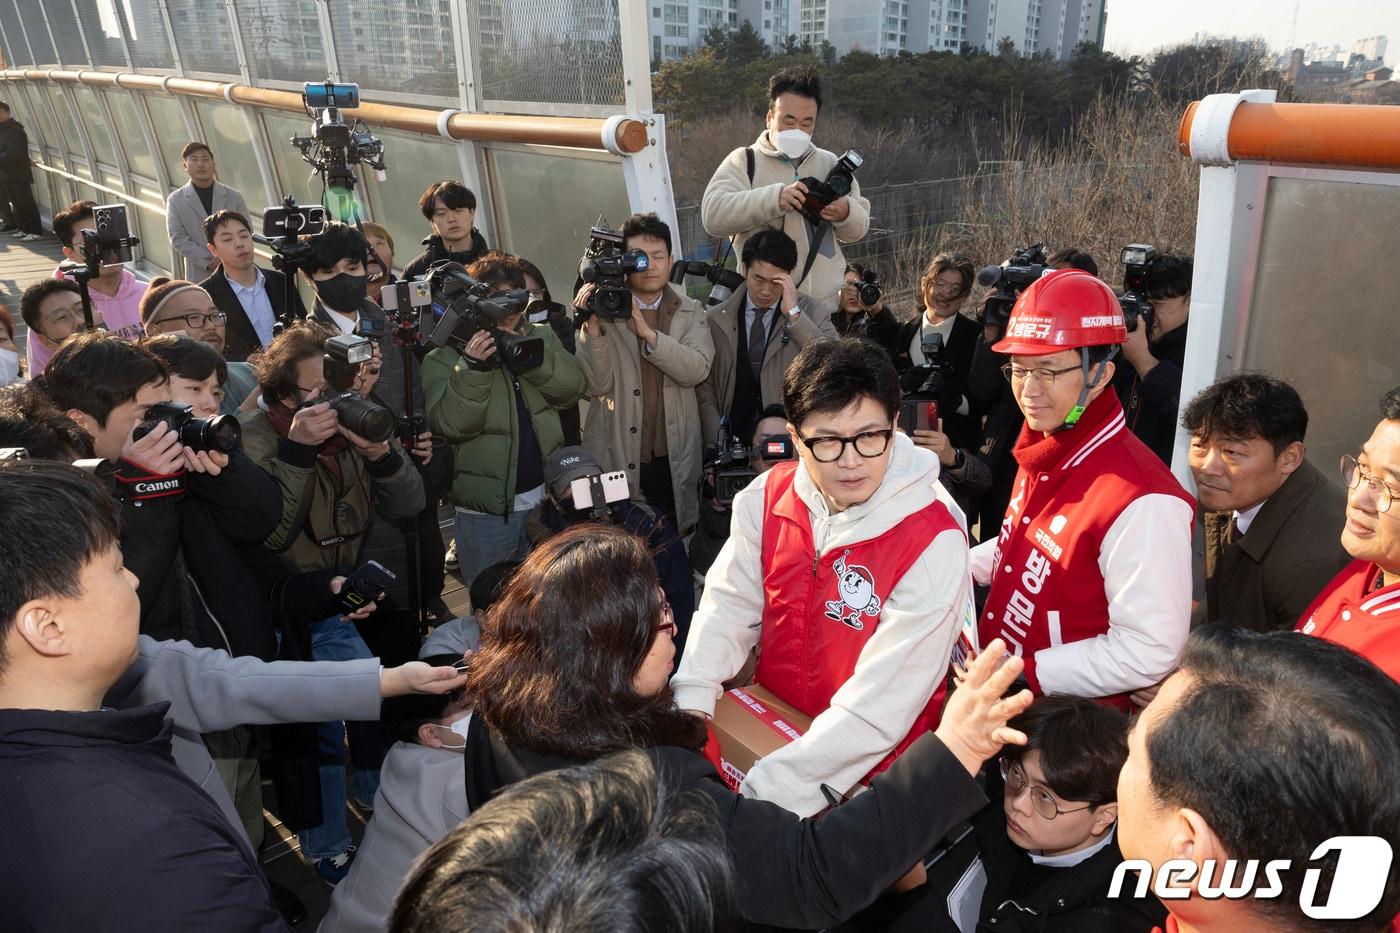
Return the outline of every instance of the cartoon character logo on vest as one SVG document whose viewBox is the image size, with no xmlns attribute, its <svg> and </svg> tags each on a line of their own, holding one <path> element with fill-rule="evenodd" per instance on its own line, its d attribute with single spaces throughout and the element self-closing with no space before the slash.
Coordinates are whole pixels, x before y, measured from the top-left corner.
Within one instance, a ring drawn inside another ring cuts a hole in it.
<svg viewBox="0 0 1400 933">
<path fill-rule="evenodd" d="M 875 592 L 875 580 L 868 568 L 858 565 L 847 567 L 845 560 L 850 551 L 846 550 L 833 564 L 833 570 L 836 574 L 839 600 L 826 602 L 826 617 L 841 622 L 857 630 L 863 630 L 864 624 L 860 617 L 863 614 L 870 617 L 878 616 L 882 602 Z"/>
</svg>

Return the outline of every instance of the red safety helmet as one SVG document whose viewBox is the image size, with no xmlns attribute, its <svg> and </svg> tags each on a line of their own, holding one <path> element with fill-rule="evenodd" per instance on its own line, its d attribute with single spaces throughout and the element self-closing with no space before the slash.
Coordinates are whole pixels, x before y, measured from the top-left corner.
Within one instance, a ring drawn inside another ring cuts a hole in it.
<svg viewBox="0 0 1400 933">
<path fill-rule="evenodd" d="M 1117 297 L 1109 286 L 1096 276 L 1076 269 L 1050 271 L 1028 286 L 1014 304 L 1003 338 L 991 348 L 996 352 L 1009 355 L 1046 355 L 1069 349 L 1125 343 L 1127 334 L 1123 313 Z"/>
</svg>

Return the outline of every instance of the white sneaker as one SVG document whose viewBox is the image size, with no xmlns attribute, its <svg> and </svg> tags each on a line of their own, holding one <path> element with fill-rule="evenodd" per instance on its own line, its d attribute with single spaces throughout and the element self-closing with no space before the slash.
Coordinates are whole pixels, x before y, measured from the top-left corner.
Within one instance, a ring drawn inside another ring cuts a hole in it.
<svg viewBox="0 0 1400 933">
<path fill-rule="evenodd" d="M 22 241 L 35 241 L 42 240 L 46 238 L 43 234 L 31 233 L 25 233 L 18 238 Z"/>
<path fill-rule="evenodd" d="M 449 544 L 445 555 L 444 566 L 445 570 L 450 571 L 456 571 L 459 567 L 459 561 L 457 555 L 456 543 L 455 538 Z"/>
</svg>

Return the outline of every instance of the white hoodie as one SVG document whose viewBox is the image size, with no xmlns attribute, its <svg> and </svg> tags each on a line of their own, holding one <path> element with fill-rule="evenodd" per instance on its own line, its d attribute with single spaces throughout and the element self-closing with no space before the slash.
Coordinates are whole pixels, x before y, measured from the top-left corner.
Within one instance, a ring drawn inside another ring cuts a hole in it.
<svg viewBox="0 0 1400 933">
<path fill-rule="evenodd" d="M 853 673 L 801 738 L 761 759 L 749 772 L 740 790 L 744 795 L 777 803 L 804 818 L 826 807 L 820 784 L 843 792 L 856 784 L 907 735 L 909 730 L 947 674 L 951 652 L 961 628 L 975 624 L 966 534 L 949 530 L 938 535 L 895 586 L 881 609 L 879 624 L 861 652 Z M 679 669 L 671 680 L 678 706 L 712 715 L 724 682 L 739 672 L 760 637 L 764 604 L 761 547 L 765 480 L 764 473 L 734 498 L 731 535 L 710 569 Z M 938 499 L 962 528 L 967 527 L 964 514 L 940 483 L 938 458 L 897 432 L 886 475 L 871 500 L 833 515 L 802 464 L 797 467 L 794 489 L 807 508 L 817 555 L 876 537 Z"/>
</svg>

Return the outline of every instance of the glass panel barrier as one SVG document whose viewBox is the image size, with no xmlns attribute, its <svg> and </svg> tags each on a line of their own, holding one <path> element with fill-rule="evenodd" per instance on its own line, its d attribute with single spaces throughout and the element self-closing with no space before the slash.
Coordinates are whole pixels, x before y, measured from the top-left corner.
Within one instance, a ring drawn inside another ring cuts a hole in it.
<svg viewBox="0 0 1400 933">
<path fill-rule="evenodd" d="M 121 31 L 114 0 L 73 0 L 78 12 L 78 20 L 92 58 L 93 65 L 115 67 L 126 69 L 128 65 L 121 39 Z"/>
<path fill-rule="evenodd" d="M 35 65 L 58 65 L 58 59 L 48 32 L 44 25 L 44 18 L 39 0 L 15 0 L 20 21 L 24 24 L 30 47 L 33 53 Z"/>
<path fill-rule="evenodd" d="M 0 0 L 0 32 L 3 32 L 8 64 L 12 67 L 26 66 L 34 64 L 26 38 L 23 22 L 14 0 Z"/>
<path fill-rule="evenodd" d="M 1382 394 L 1400 383 L 1400 338 L 1394 312 L 1394 296 L 1400 292 L 1400 269 L 1390 260 L 1400 236 L 1400 186 L 1366 183 L 1366 172 L 1345 173 L 1355 180 L 1327 180 L 1315 177 L 1326 169 L 1309 169 L 1310 178 L 1270 177 L 1242 368 L 1269 372 L 1296 387 L 1311 414 L 1307 442 L 1308 458 L 1334 482 L 1340 483 L 1336 464 L 1342 454 L 1355 454 L 1379 421 L 1377 403 Z M 1346 249 L 1327 249 L 1320 244 L 1344 243 Z"/>
<path fill-rule="evenodd" d="M 76 100 L 80 116 L 98 160 L 112 163 L 116 161 L 115 144 L 92 88 L 76 84 L 70 90 Z"/>
<path fill-rule="evenodd" d="M 172 187 L 180 187 L 188 181 L 188 177 L 181 167 L 180 149 L 190 140 L 179 101 L 162 95 L 147 94 L 142 96 L 148 108 L 158 148 L 165 163 Z"/>
<path fill-rule="evenodd" d="M 450 0 L 328 0 L 337 60 L 341 75 L 360 84 L 367 97 L 390 101 L 392 95 L 372 92 L 403 92 L 447 98 L 454 103 L 459 95 Z"/>
<path fill-rule="evenodd" d="M 142 129 L 136 101 L 130 91 L 105 91 L 105 98 L 115 124 L 116 135 L 120 140 L 131 171 L 153 177 L 157 174 L 155 158 L 148 145 L 146 136 Z"/>
<path fill-rule="evenodd" d="M 238 5 L 239 26 L 250 72 L 256 84 L 268 79 L 300 82 L 326 79 L 326 63 L 315 0 L 246 0 Z"/>
<path fill-rule="evenodd" d="M 569 303 L 579 260 L 588 243 L 590 227 L 602 216 L 613 226 L 618 228 L 631 213 L 621 168 L 618 160 L 552 155 L 534 151 L 493 148 L 487 149 L 493 187 L 499 201 L 492 206 L 502 249 L 535 262 L 548 279 L 554 300 Z"/>
<path fill-rule="evenodd" d="M 219 179 L 242 193 L 251 213 L 256 217 L 260 217 L 269 200 L 243 117 L 236 106 L 198 99 L 195 106 L 205 130 L 205 140 L 211 148 L 217 164 Z"/>
<path fill-rule="evenodd" d="M 236 76 L 240 74 L 233 38 L 232 27 L 221 3 L 211 3 L 206 0 L 166 0 L 166 7 L 182 62 L 186 71 L 215 73 Z"/>
</svg>

